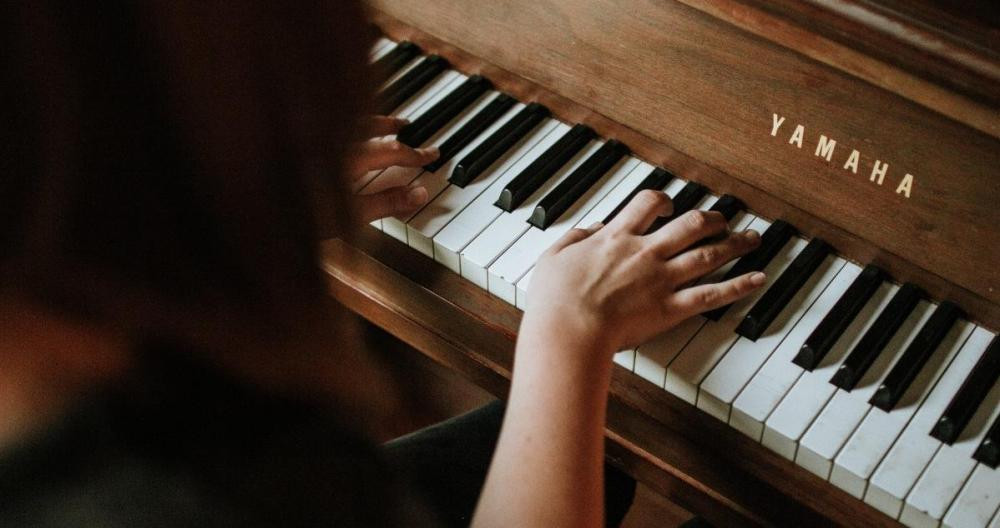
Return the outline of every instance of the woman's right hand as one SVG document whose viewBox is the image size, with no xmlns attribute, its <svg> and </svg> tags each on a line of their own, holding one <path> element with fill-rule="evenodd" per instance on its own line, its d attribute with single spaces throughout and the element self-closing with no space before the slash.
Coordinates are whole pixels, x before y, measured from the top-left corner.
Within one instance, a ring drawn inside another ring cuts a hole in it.
<svg viewBox="0 0 1000 528">
<path fill-rule="evenodd" d="M 577 349 L 597 349 L 608 356 L 626 347 L 637 345 L 693 315 L 734 302 L 759 288 L 766 281 L 763 273 L 753 272 L 716 284 L 691 285 L 696 281 L 731 260 L 747 253 L 759 245 L 761 236 L 754 231 L 729 233 L 726 219 L 718 212 L 689 211 L 649 235 L 643 235 L 656 218 L 670 214 L 673 206 L 665 193 L 650 190 L 640 193 L 606 226 L 596 225 L 586 229 L 572 229 L 547 251 L 537 264 L 531 282 L 530 295 L 520 333 L 532 333 L 543 341 L 562 340 Z"/>
</svg>

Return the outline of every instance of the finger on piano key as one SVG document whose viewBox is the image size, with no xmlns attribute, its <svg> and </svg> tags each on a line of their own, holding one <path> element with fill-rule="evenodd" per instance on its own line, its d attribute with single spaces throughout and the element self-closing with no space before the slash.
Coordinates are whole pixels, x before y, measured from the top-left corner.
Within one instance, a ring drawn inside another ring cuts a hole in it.
<svg viewBox="0 0 1000 528">
<path fill-rule="evenodd" d="M 914 381 L 902 396 L 898 406 L 889 412 L 873 406 L 836 457 L 831 475 L 831 482 L 858 498 L 862 498 L 868 481 L 875 469 L 938 380 L 974 329 L 974 325 L 964 321 L 955 326 L 942 338 Z M 925 328 L 936 323 L 933 313 L 930 318 L 915 335 L 907 347 L 911 348 L 920 340 Z M 908 359 L 905 352 L 894 369 Z"/>
<path fill-rule="evenodd" d="M 509 182 L 536 158 L 548 149 L 571 128 L 554 119 L 547 119 L 523 139 L 507 154 L 498 159 L 479 179 L 467 187 L 475 194 L 475 198 L 440 230 L 433 238 L 435 259 L 454 271 L 460 272 L 460 252 L 464 249 L 503 212 L 494 205 L 496 197 Z M 481 284 L 485 286 L 485 275 Z"/>
<path fill-rule="evenodd" d="M 656 166 L 640 181 L 634 184 L 630 183 L 631 191 L 625 196 L 621 198 L 615 208 L 608 213 L 601 221 L 602 225 L 607 225 L 637 194 L 643 190 L 652 189 L 659 190 L 665 187 L 674 177 L 670 172 Z"/>
<path fill-rule="evenodd" d="M 601 142 L 593 140 L 579 150 L 535 191 L 525 201 L 521 206 L 508 213 L 502 213 L 469 244 L 461 253 L 461 274 L 488 291 L 488 268 L 496 259 L 531 227 L 527 220 L 538 201 L 567 177 L 591 154 L 601 147 Z M 508 299 L 514 300 L 513 292 L 509 293 Z"/>
<path fill-rule="evenodd" d="M 484 93 L 491 89 L 492 83 L 478 74 L 468 78 L 454 90 L 401 129 L 397 135 L 397 140 L 414 148 L 420 146 L 458 116 L 464 113 L 473 102 L 479 100 Z"/>
<path fill-rule="evenodd" d="M 739 337 L 734 331 L 739 322 L 750 308 L 763 293 L 764 287 L 747 297 L 733 304 L 733 308 L 718 321 L 710 321 L 706 323 L 668 366 L 665 384 L 665 390 L 692 404 L 696 402 L 698 386 Z M 795 237 L 782 247 L 764 269 L 769 284 L 773 284 L 774 279 L 790 265 L 795 256 L 805 248 L 807 242 Z M 752 225 L 751 229 L 758 229 Z"/>
<path fill-rule="evenodd" d="M 386 86 L 377 94 L 375 106 L 377 114 L 383 115 L 391 112 L 419 91 L 436 77 L 447 69 L 449 65 L 446 59 L 437 55 L 432 55 L 424 58 L 411 69 L 402 74 L 399 78 Z"/>
<path fill-rule="evenodd" d="M 928 433 L 977 361 L 986 349 L 993 335 L 982 328 L 975 328 L 946 370 L 872 475 L 864 500 L 879 510 L 897 519 L 902 511 L 903 500 L 931 460 L 941 444 Z"/>
<path fill-rule="evenodd" d="M 803 436 L 798 449 L 795 460 L 801 466 L 824 478 L 829 479 L 835 457 L 864 418 L 871 406 L 868 401 L 880 382 L 902 355 L 906 343 L 911 340 L 919 328 L 931 316 L 932 306 L 928 301 L 921 301 L 903 322 L 898 331 L 893 334 L 884 349 L 851 392 L 841 391 L 836 392 Z"/>
<path fill-rule="evenodd" d="M 396 43 L 385 37 L 379 37 L 370 49 L 369 54 L 369 62 L 373 63 L 388 53 L 391 52 L 396 45 Z"/>
<path fill-rule="evenodd" d="M 766 419 L 799 378 L 803 370 L 792 362 L 793 357 L 810 334 L 838 301 L 843 298 L 852 283 L 861 272 L 861 268 L 852 263 L 846 262 L 836 276 L 809 309 L 797 323 L 792 331 L 734 400 L 729 423 L 736 429 L 760 442 Z"/>
<path fill-rule="evenodd" d="M 938 305 L 931 317 L 909 345 L 903 356 L 878 388 L 870 401 L 872 405 L 886 412 L 891 411 L 924 367 L 926 363 L 938 348 L 961 314 L 960 310 L 952 303 L 946 301 Z"/>
<path fill-rule="evenodd" d="M 809 336 L 798 352 L 794 359 L 794 363 L 806 370 L 812 371 L 823 359 L 833 345 L 847 327 L 854 319 L 885 279 L 884 272 L 874 265 L 867 265 L 856 277 L 850 287 L 824 317 Z"/>
<path fill-rule="evenodd" d="M 759 247 L 750 253 L 739 259 L 736 263 L 722 279 L 724 281 L 754 271 L 761 271 L 787 243 L 795 234 L 795 229 L 782 220 L 775 220 L 761 236 L 761 243 Z M 706 319 L 717 322 L 729 309 L 728 305 L 707 312 L 703 314 Z"/>
<path fill-rule="evenodd" d="M 488 280 L 491 291 L 515 293 L 515 297 L 509 301 L 516 305 L 516 284 L 528 271 L 548 248 L 585 216 L 639 164 L 639 160 L 633 157 L 629 157 L 619 160 L 611 167 L 583 194 L 576 200 L 556 222 L 543 231 L 532 227 L 523 235 L 490 266 Z M 586 161 L 581 168 L 563 182 L 569 181 L 587 165 Z M 603 146 L 594 156 L 598 155 L 605 150 Z M 558 185 L 552 192 L 559 191 Z"/>
<path fill-rule="evenodd" d="M 696 205 L 708 192 L 707 188 L 697 182 L 689 181 L 672 199 L 672 212 L 669 216 L 663 217 L 658 217 L 647 230 L 646 234 L 656 231 L 671 221 L 677 218 L 695 207 Z"/>
<path fill-rule="evenodd" d="M 507 212 L 512 212 L 531 196 L 542 186 L 552 178 L 552 176 L 596 137 L 592 129 L 582 124 L 577 124 L 567 132 L 550 149 L 534 160 L 517 175 L 502 191 L 496 202 L 497 207 Z"/>
<path fill-rule="evenodd" d="M 831 378 L 830 383 L 846 391 L 851 391 L 864 376 L 867 371 L 884 349 L 916 306 L 923 294 L 921 290 L 912 284 L 907 283 L 901 287 L 892 300 L 873 325 Z"/>
<path fill-rule="evenodd" d="M 449 182 L 459 187 L 464 187 L 472 182 L 502 156 L 519 142 L 549 116 L 549 110 L 544 106 L 538 103 L 531 103 L 527 106 L 518 105 L 519 110 L 517 114 L 470 152 L 462 156 L 449 177 Z"/>
<path fill-rule="evenodd" d="M 1000 466 L 1000 417 L 994 421 L 980 445 L 974 454 L 974 458 L 981 463 L 991 468 L 996 469 Z"/>
<path fill-rule="evenodd" d="M 994 514 L 1000 507 L 1000 472 L 983 464 L 978 464 L 943 518 L 943 525 L 954 528 L 978 528 L 987 526 Z"/>
<path fill-rule="evenodd" d="M 661 387 L 665 385 L 667 368 L 693 336 L 704 326 L 706 319 L 700 315 L 695 315 L 681 322 L 673 328 L 658 335 L 648 342 L 641 345 L 636 349 L 635 362 L 635 373 Z M 761 230 L 766 228 L 767 222 L 748 213 L 740 212 L 730 223 L 734 230 L 754 229 Z M 734 264 L 730 262 L 701 281 L 701 283 L 714 283 L 719 281 Z M 673 180 L 668 186 L 684 185 L 682 180 Z"/>
<path fill-rule="evenodd" d="M 823 362 L 813 371 L 803 372 L 795 383 L 767 419 L 761 441 L 766 446 L 790 460 L 794 460 L 798 443 L 810 425 L 828 403 L 836 388 L 828 382 L 830 375 L 835 372 L 850 350 L 861 338 L 890 300 L 892 295 L 899 288 L 886 281 L 879 288 L 871 299 L 835 344 Z"/>
<path fill-rule="evenodd" d="M 372 63 L 372 69 L 375 79 L 381 83 L 391 77 L 408 63 L 418 56 L 421 52 L 420 48 L 411 42 L 407 41 L 402 41 L 395 45 L 380 49 L 376 54 L 376 58 Z"/>
<path fill-rule="evenodd" d="M 971 417 L 979 406 L 985 394 L 989 391 L 1000 375 L 1000 335 L 993 340 L 988 348 L 936 423 L 931 433 L 936 438 L 948 444 L 954 442 L 960 435 Z"/>
<path fill-rule="evenodd" d="M 602 178 L 607 174 L 608 170 L 629 153 L 628 147 L 616 140 L 611 139 L 607 142 L 596 152 L 592 155 L 566 179 L 539 201 L 528 220 L 530 224 L 540 229 L 545 230 L 555 222 Z"/>
<path fill-rule="evenodd" d="M 725 423 L 729 421 L 732 402 L 758 370 L 790 333 L 801 317 L 805 314 L 846 263 L 843 259 L 825 256 L 814 269 L 815 270 L 783 304 L 780 314 L 776 313 L 771 331 L 765 336 L 755 341 L 741 336 L 728 352 L 719 361 L 699 386 L 697 406 Z M 808 245 L 781 277 L 786 276 L 805 251 L 809 249 Z M 766 292 L 756 306 L 766 297 Z M 773 284 L 779 285 L 780 277 Z"/>
<path fill-rule="evenodd" d="M 652 166 L 635 158 L 630 158 L 631 167 L 620 183 L 603 196 L 597 204 L 587 212 L 583 218 L 575 223 L 572 227 L 587 228 L 608 216 L 608 212 L 620 206 L 630 196 L 635 196 L 629 192 L 639 185 L 647 182 Z M 528 287 L 530 283 L 531 270 L 516 283 L 516 294 L 515 305 L 523 310 L 527 303 Z M 663 186 L 655 188 L 659 191 Z M 644 179 L 643 175 L 648 175 Z M 667 181 L 663 181 L 664 186 Z"/>
<path fill-rule="evenodd" d="M 430 107 L 443 97 L 465 77 L 454 70 L 450 70 L 440 76 L 416 94 L 412 98 L 392 112 L 391 116 L 407 119 Z M 370 171 L 357 181 L 352 184 L 352 192 L 359 193 L 377 177 L 384 169 Z M 377 227 L 381 230 L 381 221 L 376 221 Z"/>
<path fill-rule="evenodd" d="M 447 179 L 460 157 L 475 148 L 490 137 L 491 133 L 501 127 L 518 112 L 522 105 L 510 106 L 502 101 L 500 107 L 507 107 L 506 112 L 493 118 L 498 107 L 495 103 L 502 97 L 508 101 L 513 100 L 501 94 L 480 111 L 457 132 L 450 137 L 441 148 L 441 159 L 449 158 L 432 172 L 425 167 L 425 172 L 411 185 L 426 187 L 429 198 L 425 206 L 405 219 L 408 245 L 430 257 L 434 257 L 432 238 L 461 210 L 477 196 L 477 189 L 482 190 L 485 186 L 474 187 L 468 190 L 451 185 Z M 463 142 L 468 138 L 469 129 L 481 129 L 484 123 L 484 115 L 493 121 L 488 127 L 466 144 L 460 151 L 453 151 L 458 142 L 452 140 L 464 133 Z M 451 141 L 451 155 L 445 155 L 446 145 Z"/>
<path fill-rule="evenodd" d="M 936 524 L 942 517 L 974 469 L 976 462 L 972 457 L 973 452 L 985 435 L 988 425 L 1000 415 L 1000 383 L 996 383 L 992 387 L 964 430 L 952 445 L 942 444 L 906 499 L 900 520 L 906 525 L 921 525 Z"/>
</svg>

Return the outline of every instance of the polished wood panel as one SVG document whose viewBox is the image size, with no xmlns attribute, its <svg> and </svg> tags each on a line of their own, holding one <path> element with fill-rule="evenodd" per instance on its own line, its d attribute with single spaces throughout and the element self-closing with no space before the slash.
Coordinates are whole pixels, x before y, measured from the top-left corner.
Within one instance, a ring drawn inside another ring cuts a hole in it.
<svg viewBox="0 0 1000 528">
<path fill-rule="evenodd" d="M 384 13 L 375 13 L 375 20 L 391 37 L 410 39 L 448 58 L 463 72 L 482 72 L 499 87 L 525 101 L 539 100 L 565 120 L 592 125 L 601 135 L 622 139 L 638 156 L 707 185 L 715 192 L 736 194 L 761 216 L 786 219 L 808 236 L 823 236 L 843 255 L 861 264 L 877 263 L 899 280 L 917 282 L 937 300 L 954 300 L 976 321 L 1000 329 L 1000 276 L 991 262 L 1000 262 L 1000 209 L 992 205 L 1000 197 L 1000 179 L 991 172 L 1000 165 L 1000 141 L 684 6 L 666 2 L 659 11 L 637 2 L 631 14 L 608 15 L 604 21 L 621 39 L 601 39 L 592 22 L 585 22 L 589 42 L 566 36 L 577 17 L 599 15 L 559 9 L 557 1 L 519 9 L 499 1 L 475 15 L 474 2 L 448 10 L 452 0 L 433 2 L 411 15 L 437 32 L 450 31 L 452 44 Z M 890 171 L 916 171 L 916 183 L 910 200 L 894 193 L 895 182 L 880 186 L 868 180 L 874 155 L 890 164 Z M 844 159 L 834 157 L 833 162 L 814 156 L 815 143 L 820 132 L 861 153 L 859 175 L 841 169 Z M 772 116 L 761 111 L 766 102 L 804 109 L 796 114 L 785 112 L 787 122 L 779 137 L 771 137 Z M 789 123 L 801 121 L 807 133 L 802 150 L 788 143 Z M 669 70 L 643 67 L 633 56 L 673 61 Z M 658 12 L 678 9 L 684 16 L 664 22 L 640 8 Z M 488 37 L 473 28 L 496 19 L 502 27 Z M 561 35 L 533 51 L 532 34 Z M 698 30 L 699 35 L 664 39 L 655 35 Z M 513 73 L 508 68 L 521 68 L 541 79 L 540 83 Z M 657 42 L 656 53 L 634 50 L 645 42 Z M 929 158 L 936 171 L 910 169 Z M 742 57 L 770 55 L 777 57 L 745 62 Z M 508 42 L 521 54 L 505 51 Z"/>
<path fill-rule="evenodd" d="M 781 525 L 818 526 L 838 525 L 898 526 L 887 517 L 666 392 L 617 366 L 613 376 L 606 433 L 608 455 L 629 473 L 672 500 L 722 526 Z M 519 312 L 428 259 L 416 257 L 410 249 L 367 226 L 355 241 L 331 240 L 324 244 L 323 258 L 333 296 L 349 308 L 501 398 L 508 390 Z"/>
</svg>

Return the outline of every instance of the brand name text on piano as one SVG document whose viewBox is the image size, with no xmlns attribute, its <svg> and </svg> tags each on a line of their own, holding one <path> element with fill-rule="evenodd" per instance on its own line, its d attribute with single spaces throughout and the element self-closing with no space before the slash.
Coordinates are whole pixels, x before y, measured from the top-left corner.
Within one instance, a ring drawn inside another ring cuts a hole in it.
<svg viewBox="0 0 1000 528">
<path fill-rule="evenodd" d="M 850 149 L 850 154 L 835 156 L 837 141 L 823 134 L 819 134 L 815 143 L 814 155 L 824 159 L 828 162 L 837 164 L 844 170 L 856 174 L 867 174 L 870 182 L 882 187 L 886 182 L 889 171 L 889 163 L 876 159 L 871 162 L 870 167 L 861 168 L 861 153 L 856 149 Z M 788 144 L 793 145 L 797 148 L 802 149 L 806 134 L 805 127 L 801 124 L 796 124 L 794 128 L 783 127 L 787 118 L 774 113 L 772 119 L 771 136 L 784 138 L 784 134 L 788 134 Z M 895 193 L 910 199 L 915 181 L 914 175 L 906 173 L 901 177 L 888 178 L 890 189 L 895 184 Z M 847 149 L 842 148 L 839 153 L 846 153 Z"/>
</svg>

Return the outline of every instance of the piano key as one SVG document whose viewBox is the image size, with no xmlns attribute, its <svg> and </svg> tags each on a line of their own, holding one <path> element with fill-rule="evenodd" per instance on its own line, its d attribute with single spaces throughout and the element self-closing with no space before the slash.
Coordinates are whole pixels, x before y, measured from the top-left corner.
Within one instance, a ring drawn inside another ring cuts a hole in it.
<svg viewBox="0 0 1000 528">
<path fill-rule="evenodd" d="M 516 100 L 506 94 L 501 93 L 484 108 L 440 146 L 440 154 L 439 158 L 423 167 L 425 171 L 434 172 L 450 161 L 471 142 L 478 137 L 505 114 L 516 104 Z"/>
<path fill-rule="evenodd" d="M 372 46 L 369 51 L 369 62 L 374 62 L 392 50 L 396 45 L 396 43 L 385 37 L 378 37 Z"/>
<path fill-rule="evenodd" d="M 790 361 L 819 322 L 828 312 L 838 299 L 842 299 L 852 282 L 861 273 L 861 268 L 852 263 L 846 262 L 832 281 L 797 323 L 793 329 L 740 393 L 734 401 L 729 422 L 731 426 L 756 440 L 760 441 L 766 419 L 796 382 L 803 370 Z"/>
<path fill-rule="evenodd" d="M 376 97 L 375 110 L 377 114 L 388 114 L 419 91 L 436 77 L 448 68 L 449 64 L 444 58 L 437 55 L 432 55 L 425 58 L 415 66 L 379 92 Z"/>
<path fill-rule="evenodd" d="M 978 359 L 986 349 L 992 337 L 991 333 L 981 328 L 975 328 L 948 367 L 872 475 L 864 500 L 881 511 L 895 518 L 899 517 L 904 499 L 940 446 L 940 442 L 927 434 Z"/>
<path fill-rule="evenodd" d="M 402 68 L 406 64 L 418 56 L 421 52 L 420 48 L 411 42 L 407 41 L 401 41 L 386 52 L 379 55 L 377 59 L 373 62 L 371 67 L 375 77 L 378 81 L 383 81 L 387 79 Z"/>
<path fill-rule="evenodd" d="M 751 294 L 733 305 L 733 309 L 717 321 L 708 321 L 668 366 L 665 385 L 665 389 L 690 403 L 695 404 L 697 395 L 697 388 L 715 365 L 726 353 L 739 336 L 733 332 L 736 326 L 753 304 L 764 293 L 762 289 Z M 795 256 L 805 248 L 807 242 L 795 237 L 779 250 L 764 269 L 769 284 L 773 283 L 775 278 L 790 265 Z"/>
<path fill-rule="evenodd" d="M 660 334 L 650 341 L 639 346 L 636 350 L 634 365 L 635 373 L 660 387 L 665 385 L 667 367 L 690 340 L 704 325 L 705 319 L 699 315 L 684 320 L 673 328 Z M 729 223 L 736 230 L 743 230 L 749 226 L 762 231 L 768 225 L 766 221 L 745 213 L 740 213 Z M 683 180 L 673 179 L 666 185 L 665 192 L 671 196 L 676 195 L 686 184 Z M 733 264 L 728 263 L 701 281 L 705 283 L 716 283 Z"/>
<path fill-rule="evenodd" d="M 506 300 L 516 305 L 516 284 L 529 270 L 546 250 L 604 199 L 608 193 L 620 184 L 623 179 L 639 165 L 639 160 L 632 156 L 618 162 L 608 171 L 585 193 L 575 201 L 560 219 L 545 230 L 530 229 L 505 251 L 488 269 L 488 290 L 504 299 L 510 292 L 515 294 Z M 569 181 L 574 175 L 570 175 L 565 181 Z M 605 149 L 602 145 L 598 153 Z M 580 168 L 587 166 L 586 161 Z"/>
<path fill-rule="evenodd" d="M 993 423 L 980 445 L 974 454 L 974 458 L 981 463 L 991 468 L 996 469 L 1000 463 L 1000 419 L 996 419 Z"/>
<path fill-rule="evenodd" d="M 880 315 L 873 325 L 839 368 L 830 381 L 833 385 L 846 391 L 851 391 L 862 378 L 916 306 L 923 294 L 915 285 L 907 283 L 900 288 L 890 303 Z"/>
<path fill-rule="evenodd" d="M 524 137 L 537 127 L 543 120 L 549 116 L 549 110 L 544 106 L 538 103 L 531 103 L 519 111 L 517 115 L 508 121 L 475 149 L 463 157 L 455 167 L 449 179 L 450 183 L 459 187 L 464 187 L 473 181 Z"/>
<path fill-rule="evenodd" d="M 593 154 L 569 176 L 539 201 L 528 220 L 530 224 L 540 229 L 545 230 L 554 223 L 578 200 L 620 160 L 629 153 L 628 147 L 616 140 L 609 140 L 598 151 Z"/>
<path fill-rule="evenodd" d="M 846 263 L 844 259 L 824 256 L 811 275 L 784 304 L 779 314 L 775 314 L 771 332 L 755 341 L 741 336 L 732 347 L 715 366 L 700 385 L 696 405 L 703 410 L 724 422 L 729 422 L 731 405 L 740 392 L 764 363 L 792 331 L 801 317 L 805 314 Z M 811 242 L 796 258 L 782 276 L 786 276 L 812 244 Z M 780 277 L 775 282 L 775 286 L 781 281 Z"/>
<path fill-rule="evenodd" d="M 578 123 L 544 153 L 526 167 L 504 188 L 495 205 L 506 212 L 512 212 L 544 184 L 562 167 L 592 140 L 597 137 L 591 128 Z"/>
<path fill-rule="evenodd" d="M 660 217 L 655 220 L 647 231 L 647 234 L 655 231 L 690 210 L 707 194 L 708 190 L 702 184 L 691 181 L 672 199 L 673 209 L 671 215 L 664 217 Z"/>
<path fill-rule="evenodd" d="M 959 528 L 979 528 L 987 526 L 994 515 L 1000 507 L 1000 472 L 980 464 L 974 470 L 943 518 L 943 524 L 948 527 Z"/>
<path fill-rule="evenodd" d="M 476 75 L 468 78 L 450 93 L 411 122 L 402 128 L 397 135 L 397 139 L 403 143 L 415 148 L 420 146 L 437 133 L 448 123 L 464 111 L 476 100 L 490 89 L 492 84 L 482 76 Z"/>
<path fill-rule="evenodd" d="M 761 439 L 762 443 L 788 459 L 795 459 L 797 444 L 815 418 L 820 414 L 836 390 L 834 386 L 828 383 L 829 376 L 833 373 L 846 356 L 848 352 L 860 339 L 889 301 L 892 295 L 899 288 L 887 282 L 882 284 L 873 297 L 865 306 L 834 346 L 823 362 L 813 371 L 804 371 L 767 419 Z"/>
<path fill-rule="evenodd" d="M 737 327 L 736 332 L 742 336 L 752 341 L 759 339 L 778 315 L 801 288 L 809 279 L 831 251 L 830 246 L 824 241 L 818 238 L 813 238 L 805 248 L 751 309 Z"/>
<path fill-rule="evenodd" d="M 445 225 L 433 239 L 435 259 L 454 271 L 460 272 L 460 252 L 498 217 L 503 213 L 494 204 L 495 198 L 506 185 L 525 167 L 550 148 L 570 128 L 554 119 L 547 119 L 485 172 L 482 177 L 471 185 L 477 194 L 474 200 Z M 480 280 L 483 288 L 486 284 L 485 273 Z"/>
<path fill-rule="evenodd" d="M 1000 416 L 1000 384 L 994 384 L 986 396 L 982 406 L 975 413 L 968 423 L 968 430 L 963 432 L 952 444 L 942 444 L 906 498 L 900 519 L 904 524 L 913 525 L 935 524 L 940 520 L 974 469 L 976 462 L 972 457 L 972 453 L 982 440 L 990 422 Z"/>
<path fill-rule="evenodd" d="M 737 198 L 729 194 L 725 194 L 716 201 L 709 210 L 718 212 L 724 216 L 727 220 L 732 220 L 736 215 L 736 214 L 745 209 L 745 205 Z"/>
<path fill-rule="evenodd" d="M 629 193 L 621 199 L 614 209 L 605 216 L 601 222 L 602 224 L 607 225 L 640 191 L 651 189 L 660 190 L 674 177 L 670 172 L 656 166 L 641 181 L 634 185 Z"/>
<path fill-rule="evenodd" d="M 634 364 L 636 355 L 636 350 L 634 349 L 627 349 L 619 352 L 614 355 L 613 361 L 627 370 L 631 372 L 634 368 Z"/>
<path fill-rule="evenodd" d="M 870 403 L 886 412 L 891 411 L 944 339 L 946 335 L 961 315 L 961 311 L 952 303 L 945 301 L 938 306 L 932 316 L 923 327 L 908 347 L 904 354 L 893 369 L 881 384 L 872 397 Z"/>
<path fill-rule="evenodd" d="M 461 156 L 476 148 L 507 121 L 517 114 L 522 105 L 517 105 L 511 108 L 454 156 L 435 171 L 425 171 L 411 186 L 423 186 L 427 189 L 429 197 L 427 204 L 417 212 L 405 219 L 408 244 L 422 253 L 434 258 L 432 238 L 467 205 L 475 199 L 488 185 L 469 186 L 469 190 L 450 185 L 447 176 L 452 170 Z M 462 127 L 463 130 L 469 128 L 469 124 L 476 120 L 476 116 Z M 494 173 L 485 180 L 490 181 L 500 174 Z M 477 113 L 477 117 L 487 110 L 485 109 Z M 494 105 L 491 101 L 486 108 Z"/>
<path fill-rule="evenodd" d="M 761 271 L 774 257 L 795 233 L 795 229 L 782 220 L 775 220 L 761 236 L 761 244 L 755 250 L 739 259 L 736 263 L 722 279 L 724 281 L 754 271 Z M 728 311 L 729 305 L 706 312 L 703 316 L 709 320 L 717 321 Z"/>
<path fill-rule="evenodd" d="M 566 178 L 592 154 L 600 148 L 601 143 L 597 141 L 590 141 L 549 178 L 537 191 L 528 196 L 522 205 L 511 212 L 500 215 L 461 252 L 461 274 L 483 288 L 488 290 L 487 271 L 496 259 L 531 227 L 526 221 L 539 200 Z"/>
<path fill-rule="evenodd" d="M 852 392 L 837 391 L 819 414 L 801 439 L 795 460 L 801 466 L 824 478 L 829 479 L 835 457 L 872 407 L 868 402 L 880 382 L 902 355 L 906 343 L 910 341 L 920 326 L 931 316 L 932 306 L 926 301 L 921 301 L 902 323 L 885 348 L 885 352 L 879 356 L 859 381 Z"/>
<path fill-rule="evenodd" d="M 807 370 L 813 370 L 823 359 L 835 342 L 868 301 L 885 279 L 884 272 L 875 266 L 869 264 L 856 278 L 849 288 L 809 336 L 794 359 L 795 364 Z"/>
<path fill-rule="evenodd" d="M 996 336 L 953 398 L 931 431 L 932 436 L 948 444 L 953 443 L 959 436 L 973 414 L 982 401 L 984 396 L 994 384 L 1000 374 L 1000 338 Z"/>
<path fill-rule="evenodd" d="M 950 327 L 946 335 L 939 339 L 935 349 L 914 381 L 904 393 L 897 407 L 889 412 L 873 406 L 836 457 L 831 475 L 831 482 L 859 498 L 863 496 L 867 482 L 880 462 L 951 362 L 974 329 L 972 323 L 962 322 Z M 933 323 L 940 309 L 933 312 L 923 327 L 918 329 L 907 347 L 907 351 L 924 336 L 924 328 Z M 905 351 L 897 366 L 907 359 Z"/>
</svg>

